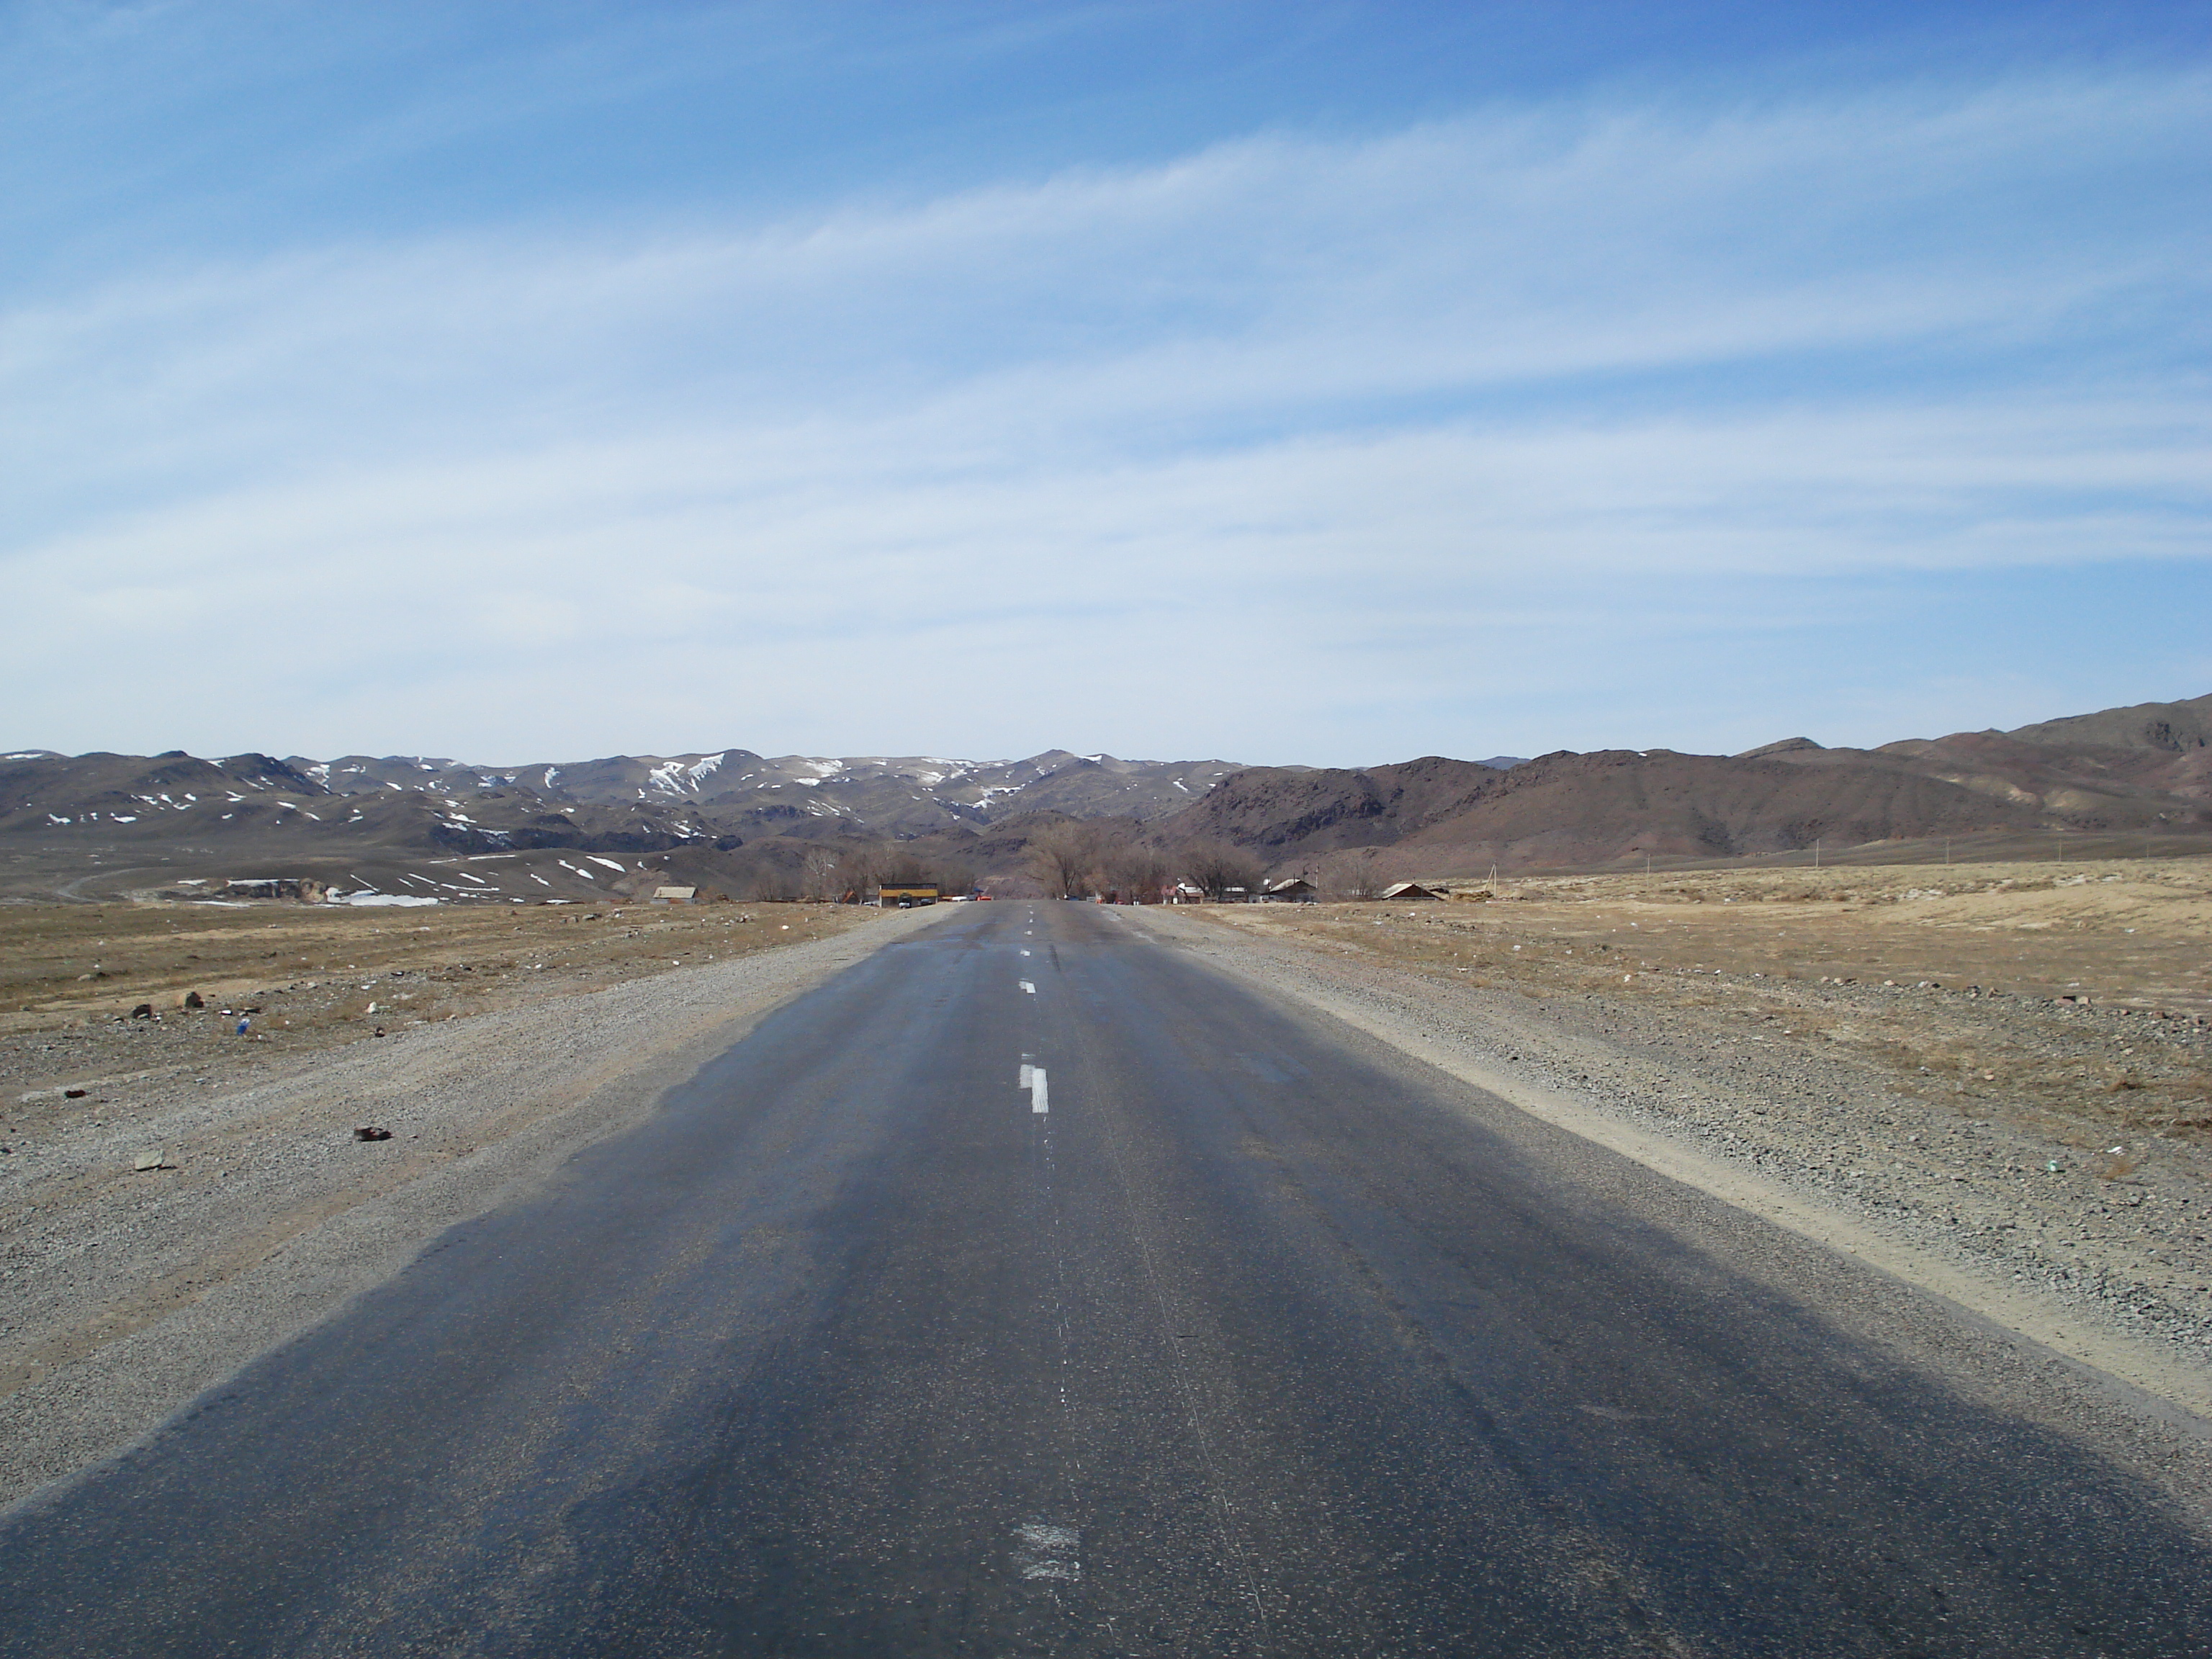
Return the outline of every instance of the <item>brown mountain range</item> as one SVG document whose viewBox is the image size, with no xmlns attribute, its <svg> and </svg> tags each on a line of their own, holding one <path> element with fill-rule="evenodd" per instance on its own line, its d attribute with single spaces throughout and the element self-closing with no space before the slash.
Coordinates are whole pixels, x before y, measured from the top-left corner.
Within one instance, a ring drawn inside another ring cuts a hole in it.
<svg viewBox="0 0 2212 1659">
<path fill-rule="evenodd" d="M 850 854 L 908 857 L 947 872 L 1005 876 L 1021 870 L 1030 836 L 1074 817 L 1168 851 L 1228 842 L 1281 872 L 1373 848 L 1403 873 L 1587 866 L 1626 860 L 1732 857 L 1945 837 L 2061 832 L 2212 839 L 2212 696 L 1859 750 L 1789 738 L 1732 757 L 1620 750 L 1480 763 L 1433 757 L 1366 769 L 1237 768 L 1223 762 L 1148 763 L 1055 750 L 1020 762 L 975 763 L 924 758 L 768 759 L 746 750 L 493 769 L 419 757 L 270 758 L 21 752 L 0 757 L 0 894 L 84 896 L 167 890 L 234 876 L 307 876 L 359 892 L 510 898 L 583 897 L 662 874 L 744 892 L 797 891 Z"/>
<path fill-rule="evenodd" d="M 1215 837 L 1252 850 L 1279 868 L 1354 848 L 1395 848 L 1395 865 L 1437 874 L 1476 871 L 1492 861 L 1512 866 L 1595 865 L 1644 854 L 1668 858 L 1731 856 L 1996 831 L 2057 830 L 2162 835 L 2212 833 L 2212 695 L 2179 703 L 2146 704 L 2022 727 L 1897 742 L 1873 750 L 1823 747 L 1803 738 L 1782 740 L 1732 757 L 1651 751 L 1556 752 L 1504 769 L 1434 757 L 1361 770 L 1250 769 L 1233 775 L 1195 804 L 1153 827 L 1162 842 Z"/>
</svg>

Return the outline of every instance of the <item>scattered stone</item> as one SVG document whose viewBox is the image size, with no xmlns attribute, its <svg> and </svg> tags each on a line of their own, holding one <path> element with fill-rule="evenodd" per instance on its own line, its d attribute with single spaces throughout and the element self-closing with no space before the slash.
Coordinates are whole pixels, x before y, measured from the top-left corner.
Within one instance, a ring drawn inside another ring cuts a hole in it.
<svg viewBox="0 0 2212 1659">
<path fill-rule="evenodd" d="M 354 1137 L 357 1141 L 370 1142 L 388 1140 L 392 1138 L 392 1132 L 385 1127 L 363 1126 L 355 1128 Z"/>
<path fill-rule="evenodd" d="M 138 1152 L 134 1158 L 134 1172 L 141 1172 L 173 1168 L 167 1159 L 165 1150 L 155 1149 Z"/>
<path fill-rule="evenodd" d="M 79 1099 L 86 1097 L 89 1091 L 80 1088 L 68 1088 L 62 1091 L 63 1097 L 67 1099 Z"/>
<path fill-rule="evenodd" d="M 141 1003 L 132 1009 L 131 1018 L 136 1019 L 143 1018 L 150 1020 L 154 1016 L 154 1010 L 150 1003 Z"/>
<path fill-rule="evenodd" d="M 195 990 L 187 993 L 184 998 L 182 1006 L 187 1010 L 200 1010 L 205 1007 L 205 1001 L 201 994 Z"/>
</svg>

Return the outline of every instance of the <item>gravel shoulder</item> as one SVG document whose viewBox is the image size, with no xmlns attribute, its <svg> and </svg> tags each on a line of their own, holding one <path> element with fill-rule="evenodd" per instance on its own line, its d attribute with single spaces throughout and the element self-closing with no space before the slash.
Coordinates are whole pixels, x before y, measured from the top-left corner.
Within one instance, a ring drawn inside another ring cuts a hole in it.
<svg viewBox="0 0 2212 1659">
<path fill-rule="evenodd" d="M 2006 1002 L 1931 988 L 1847 984 L 1707 971 L 1655 985 L 1641 975 L 1613 994 L 1491 964 L 1477 984 L 1463 968 L 1385 948 L 1389 929 L 1429 932 L 1451 925 L 1440 907 L 1384 917 L 1367 906 L 1358 925 L 1379 943 L 1364 947 L 1347 928 L 1279 906 L 1126 912 L 1138 927 L 1260 987 L 1321 1010 L 1551 1122 L 1948 1300 L 1972 1316 L 2098 1374 L 2175 1421 L 2212 1420 L 2212 1164 L 2197 1135 L 2117 1134 L 2108 1124 L 2057 1120 L 2033 1097 L 2009 1104 L 1976 1073 L 1975 1089 L 1899 1061 L 1896 1046 L 1836 1037 L 1862 1027 L 1912 1029 L 1916 1043 L 1933 1027 L 1992 1052 L 2030 1046 L 2142 1049 L 2154 1028 L 2162 1065 L 2202 1062 L 2205 1027 L 2057 1005 Z"/>
<path fill-rule="evenodd" d="M 125 1448 L 252 1358 L 330 1315 L 356 1292 L 395 1273 L 443 1231 L 529 1188 L 586 1144 L 635 1124 L 664 1094 L 777 1007 L 866 955 L 949 913 L 879 913 L 829 937 L 393 1033 L 389 1037 L 258 1064 L 247 1077 L 204 1079 L 173 1067 L 95 1079 L 26 1148 L 0 1162 L 0 1504 Z M 389 1130 L 389 1140 L 357 1140 L 363 1126 Z"/>
</svg>

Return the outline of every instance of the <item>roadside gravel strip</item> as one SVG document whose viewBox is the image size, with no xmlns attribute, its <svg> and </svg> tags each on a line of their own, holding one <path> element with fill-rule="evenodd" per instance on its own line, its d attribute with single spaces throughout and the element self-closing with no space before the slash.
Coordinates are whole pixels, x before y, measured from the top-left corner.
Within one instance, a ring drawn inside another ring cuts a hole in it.
<svg viewBox="0 0 2212 1659">
<path fill-rule="evenodd" d="M 2212 1420 L 2212 1255 L 2204 1240 L 2207 1185 L 2200 1157 L 2178 1146 L 2130 1179 L 2104 1179 L 2075 1149 L 1992 1119 L 1963 1118 L 1906 1096 L 1851 1060 L 1759 1048 L 1680 1009 L 1577 994 L 1537 994 L 1503 986 L 1477 987 L 1266 938 L 1187 912 L 1123 910 L 1136 927 L 1257 986 L 1316 1008 L 1552 1123 L 1944 1298 L 1996 1327 L 2139 1391 L 2151 1407 Z"/>
<path fill-rule="evenodd" d="M 123 1448 L 244 1364 L 399 1270 L 439 1234 L 539 1182 L 584 1146 L 638 1122 L 662 1096 L 777 1006 L 946 912 L 892 913 L 837 936 L 349 1045 L 228 1093 L 182 1079 L 116 1089 L 117 1107 L 49 1149 L 34 1176 L 11 1168 L 0 1192 L 0 1504 Z M 389 1140 L 356 1140 L 358 1127 L 388 1129 Z M 163 1168 L 133 1169 L 147 1152 L 160 1152 Z"/>
</svg>

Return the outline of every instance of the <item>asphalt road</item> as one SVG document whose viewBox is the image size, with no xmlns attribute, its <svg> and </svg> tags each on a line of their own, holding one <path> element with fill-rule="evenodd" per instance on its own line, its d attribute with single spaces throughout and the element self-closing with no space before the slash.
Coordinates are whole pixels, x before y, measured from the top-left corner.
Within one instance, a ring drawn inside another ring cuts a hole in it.
<svg viewBox="0 0 2212 1659">
<path fill-rule="evenodd" d="M 9 1655 L 1995 1655 L 2212 1653 L 2212 1552 L 2157 1492 L 2095 1452 L 1825 1316 L 1668 1219 L 1708 1203 L 1445 1078 L 1242 989 L 1094 906 L 976 905 L 884 950 L 770 1018 L 629 1134 L 580 1154 L 550 1190 L 455 1230 L 406 1273 L 202 1401 L 146 1446 L 0 1522 L 0 1651 Z"/>
</svg>

